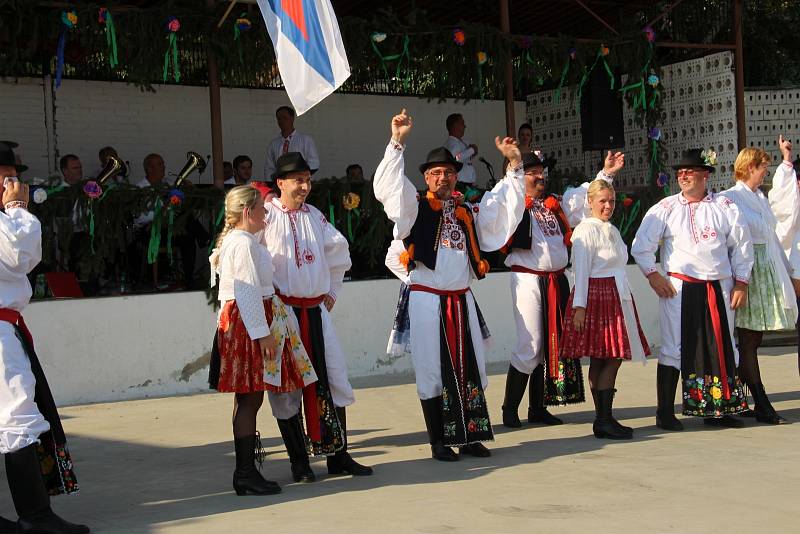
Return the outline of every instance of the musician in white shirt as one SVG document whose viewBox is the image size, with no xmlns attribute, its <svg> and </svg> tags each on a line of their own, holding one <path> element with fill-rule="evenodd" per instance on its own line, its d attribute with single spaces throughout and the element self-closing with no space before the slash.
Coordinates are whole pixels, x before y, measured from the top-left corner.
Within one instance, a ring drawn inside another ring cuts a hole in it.
<svg viewBox="0 0 800 534">
<path fill-rule="evenodd" d="M 463 116 L 457 112 L 448 116 L 446 120 L 446 125 L 449 135 L 443 146 L 448 149 L 458 162 L 462 163 L 462 167 L 458 172 L 458 183 L 465 186 L 470 186 L 475 184 L 476 180 L 476 173 L 473 163 L 473 159 L 478 153 L 478 146 L 463 139 L 465 134 L 466 126 Z"/>
<path fill-rule="evenodd" d="M 296 130 L 294 125 L 295 119 L 295 110 L 288 106 L 282 106 L 276 109 L 276 120 L 281 133 L 271 140 L 268 146 L 264 167 L 263 181 L 269 180 L 276 169 L 276 162 L 279 157 L 290 152 L 300 152 L 312 171 L 312 173 L 319 169 L 320 164 L 318 152 L 314 140 L 310 135 L 301 133 Z"/>
</svg>

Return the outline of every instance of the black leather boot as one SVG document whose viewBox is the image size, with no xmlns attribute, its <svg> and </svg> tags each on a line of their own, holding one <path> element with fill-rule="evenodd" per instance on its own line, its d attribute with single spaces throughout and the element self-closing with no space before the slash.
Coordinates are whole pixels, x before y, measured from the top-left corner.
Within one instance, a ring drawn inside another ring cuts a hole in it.
<svg viewBox="0 0 800 534">
<path fill-rule="evenodd" d="M 277 483 L 273 481 L 265 480 L 255 466 L 255 459 L 256 435 L 234 439 L 236 462 L 236 468 L 233 475 L 233 486 L 236 494 L 240 496 L 249 495 L 267 495 L 280 493 L 281 489 Z"/>
<path fill-rule="evenodd" d="M 347 451 L 348 446 L 346 418 L 346 412 L 344 407 L 336 407 L 335 409 L 341 425 L 344 443 L 343 449 L 337 452 L 332 456 L 327 457 L 328 474 L 349 474 L 355 476 L 368 476 L 373 474 L 372 468 L 358 463 L 353 459 Z"/>
<path fill-rule="evenodd" d="M 475 442 L 477 443 L 472 443 L 465 446 L 459 447 L 459 455 L 468 455 L 476 457 L 481 457 L 483 458 L 491 456 L 491 451 L 487 448 L 480 442 Z"/>
<path fill-rule="evenodd" d="M 684 429 L 683 424 L 675 417 L 674 410 L 674 402 L 678 381 L 680 377 L 680 370 L 670 366 L 658 364 L 657 369 L 657 401 L 658 405 L 656 415 L 656 426 L 661 429 L 673 431 L 680 431 Z"/>
<path fill-rule="evenodd" d="M 597 406 L 596 418 L 593 424 L 593 433 L 596 438 L 601 438 L 618 440 L 631 439 L 633 435 L 633 429 L 621 425 L 612 417 L 612 411 L 614 392 L 614 388 L 603 390 L 595 390 Z"/>
<path fill-rule="evenodd" d="M 6 473 L 10 491 L 15 508 L 19 517 L 16 527 L 16 532 L 20 533 L 41 534 L 83 534 L 91 532 L 89 527 L 65 521 L 55 514 L 50 507 L 49 497 L 41 473 L 36 445 L 31 445 L 14 452 L 5 454 Z"/>
<path fill-rule="evenodd" d="M 750 387 L 754 402 L 755 407 L 754 412 L 756 420 L 763 423 L 772 424 L 782 424 L 787 421 L 775 411 L 768 398 L 762 382 L 751 386 Z"/>
<path fill-rule="evenodd" d="M 529 399 L 529 404 L 528 417 L 529 423 L 541 423 L 547 425 L 560 425 L 564 422 L 550 413 L 544 405 L 544 393 L 545 389 L 544 374 L 544 367 L 541 363 L 534 370 L 530 376 Z"/>
<path fill-rule="evenodd" d="M 316 481 L 315 473 L 311 470 L 308 453 L 305 444 L 305 437 L 300 420 L 299 414 L 285 420 L 277 419 L 280 432 L 284 441 L 291 465 L 292 476 L 294 481 L 306 483 Z"/>
<path fill-rule="evenodd" d="M 459 456 L 450 447 L 443 445 L 442 396 L 421 400 L 422 408 L 432 453 L 432 458 L 441 461 L 453 462 L 459 460 Z"/>
<path fill-rule="evenodd" d="M 526 388 L 528 381 L 528 376 L 514 368 L 513 365 L 509 365 L 506 384 L 504 401 L 502 408 L 502 413 L 503 425 L 509 428 L 518 428 L 522 426 L 521 422 L 518 415 L 518 409 Z"/>
</svg>

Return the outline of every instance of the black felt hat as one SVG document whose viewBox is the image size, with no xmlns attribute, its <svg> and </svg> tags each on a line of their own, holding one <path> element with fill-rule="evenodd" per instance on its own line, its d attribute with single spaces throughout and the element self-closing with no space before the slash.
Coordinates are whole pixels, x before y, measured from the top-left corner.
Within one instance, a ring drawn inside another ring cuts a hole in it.
<svg viewBox="0 0 800 534">
<path fill-rule="evenodd" d="M 430 151 L 428 154 L 425 162 L 419 166 L 420 172 L 424 174 L 427 169 L 433 166 L 438 165 L 450 164 L 455 167 L 456 172 L 460 171 L 463 166 L 463 164 L 457 160 L 447 148 L 443 147 L 439 147 Z"/>
<path fill-rule="evenodd" d="M 0 140 L 0 166 L 14 166 L 17 172 L 23 172 L 29 168 L 27 166 L 18 164 L 11 145 L 16 145 L 16 143 L 7 143 Z"/>
<path fill-rule="evenodd" d="M 701 168 L 707 170 L 711 173 L 715 173 L 715 167 L 707 163 L 705 158 L 702 155 L 703 149 L 690 149 L 683 152 L 681 161 L 671 167 L 676 170 L 684 168 Z"/>
<path fill-rule="evenodd" d="M 276 169 L 271 176 L 272 180 L 275 180 L 293 172 L 308 171 L 312 174 L 317 171 L 311 169 L 301 153 L 297 152 L 288 152 L 279 157 L 276 162 Z"/>
<path fill-rule="evenodd" d="M 526 169 L 537 166 L 546 167 L 546 163 L 535 154 L 536 153 L 526 153 L 522 155 L 523 168 Z"/>
</svg>

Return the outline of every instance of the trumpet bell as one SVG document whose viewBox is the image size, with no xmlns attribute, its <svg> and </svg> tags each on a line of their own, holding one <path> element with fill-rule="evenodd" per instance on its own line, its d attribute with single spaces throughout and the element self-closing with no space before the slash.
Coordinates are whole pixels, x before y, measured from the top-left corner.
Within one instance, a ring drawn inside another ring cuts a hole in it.
<svg viewBox="0 0 800 534">
<path fill-rule="evenodd" d="M 96 182 L 102 185 L 112 176 L 122 176 L 124 179 L 128 174 L 128 166 L 122 160 L 115 156 L 109 155 L 105 166 L 97 176 L 95 179 Z"/>
<path fill-rule="evenodd" d="M 175 183 L 175 186 L 179 186 L 190 174 L 196 170 L 201 174 L 205 171 L 207 164 L 206 160 L 199 154 L 190 150 L 187 154 L 187 161 L 183 167 L 178 173 Z"/>
</svg>

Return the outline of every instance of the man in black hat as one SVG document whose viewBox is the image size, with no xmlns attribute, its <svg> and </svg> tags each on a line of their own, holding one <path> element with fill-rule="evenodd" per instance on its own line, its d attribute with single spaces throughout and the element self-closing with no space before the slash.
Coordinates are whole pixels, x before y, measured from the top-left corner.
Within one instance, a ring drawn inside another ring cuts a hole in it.
<svg viewBox="0 0 800 534">
<path fill-rule="evenodd" d="M 661 350 L 657 372 L 657 427 L 667 430 L 682 430 L 684 425 L 674 416 L 674 397 L 680 375 L 683 383 L 683 415 L 704 417 L 706 423 L 720 426 L 741 427 L 742 421 L 730 416 L 748 409 L 736 368 L 738 356 L 733 339 L 734 311 L 745 303 L 754 256 L 749 230 L 738 209 L 729 199 L 707 191 L 708 176 L 715 170 L 716 154 L 711 150 L 692 149 L 684 152 L 682 160 L 675 166 L 680 193 L 665 198 L 647 211 L 637 232 L 631 248 L 631 254 L 660 299 Z M 661 268 L 666 277 L 657 269 L 655 254 L 660 247 Z"/>
<path fill-rule="evenodd" d="M 407 271 L 410 286 L 409 309 L 411 351 L 418 390 L 434 459 L 453 462 L 460 457 L 449 447 L 458 445 L 462 454 L 485 457 L 491 453 L 481 442 L 494 439 L 483 389 L 487 386 L 484 342 L 474 299 L 469 289 L 472 278 L 484 278 L 489 269 L 488 262 L 481 257 L 481 250 L 496 250 L 506 243 L 521 219 L 524 209 L 524 182 L 520 151 L 512 138 L 495 139 L 497 150 L 510 161 L 505 178 L 476 205 L 465 203 L 462 194 L 455 192 L 457 173 L 463 165 L 444 147 L 432 150 L 420 168 L 427 185 L 427 192 L 419 194 L 405 175 L 403 153 L 412 125 L 411 117 L 404 110 L 391 120 L 392 138 L 375 173 L 374 188 L 376 197 L 383 205 L 387 215 L 395 224 L 395 237 L 403 241 L 406 250 L 399 256 Z"/>
<path fill-rule="evenodd" d="M 277 294 L 288 306 L 292 306 L 299 322 L 302 340 L 319 380 L 300 391 L 282 394 L 269 393 L 269 400 L 290 457 L 292 474 L 295 481 L 311 482 L 316 478 L 310 467 L 306 443 L 307 433 L 311 452 L 316 455 L 327 455 L 328 474 L 372 475 L 372 469 L 356 462 L 348 452 L 346 414 L 345 407 L 356 402 L 347 375 L 346 360 L 334 330 L 330 314 L 343 283 L 344 274 L 351 266 L 348 244 L 344 236 L 331 225 L 320 211 L 305 202 L 311 188 L 311 176 L 314 172 L 299 152 L 289 152 L 277 158 L 276 169 L 271 176 L 280 191 L 280 196 L 265 200 L 266 215 L 262 241 L 271 253 L 274 267 L 273 281 Z M 300 413 L 301 398 L 305 415 L 306 432 L 302 429 Z"/>
<path fill-rule="evenodd" d="M 29 301 L 32 293 L 27 275 L 41 259 L 41 226 L 37 218 L 28 212 L 29 193 L 28 186 L 17 181 L 18 168 L 12 148 L 0 142 L 0 193 L 4 210 L 0 215 L 0 378 L 0 451 L 5 457 L 6 474 L 13 502 L 19 518 L 16 524 L 0 518 L 0 532 L 89 533 L 87 527 L 66 522 L 55 514 L 50 507 L 49 494 L 72 493 L 78 489 L 59 416 L 45 377 L 33 348 L 32 338 L 20 314 Z"/>
</svg>

